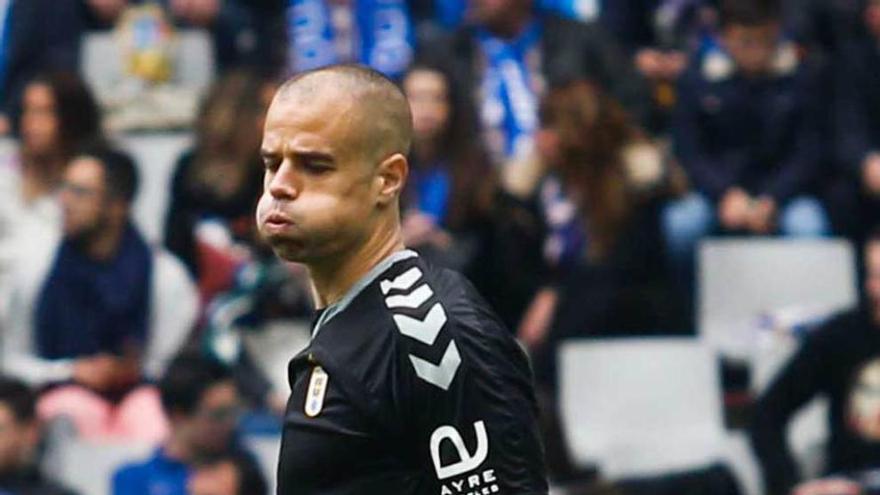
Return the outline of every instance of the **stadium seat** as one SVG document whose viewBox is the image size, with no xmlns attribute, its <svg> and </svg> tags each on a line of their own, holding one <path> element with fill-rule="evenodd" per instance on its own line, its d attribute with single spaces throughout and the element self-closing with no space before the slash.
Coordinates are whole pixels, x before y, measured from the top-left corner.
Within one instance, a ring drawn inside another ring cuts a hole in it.
<svg viewBox="0 0 880 495">
<path fill-rule="evenodd" d="M 758 342 L 758 330 L 763 316 L 786 311 L 792 318 L 812 319 L 849 307 L 857 301 L 857 292 L 853 248 L 844 240 L 740 239 L 736 240 L 707 240 L 702 243 L 699 251 L 698 316 L 700 333 L 711 345 L 725 356 L 737 359 L 750 360 L 755 354 Z"/>
<path fill-rule="evenodd" d="M 747 364 L 751 371 L 751 391 L 756 394 L 762 393 L 776 374 L 798 348 L 800 335 L 831 314 L 856 304 L 858 292 L 854 253 L 851 244 L 842 240 L 808 240 L 740 239 L 703 241 L 699 256 L 699 326 L 701 336 L 715 349 L 730 358 Z M 822 464 L 823 445 L 827 435 L 827 401 L 818 397 L 798 413 L 788 428 L 788 440 L 803 472 L 808 475 L 818 473 Z"/>
<path fill-rule="evenodd" d="M 148 133 L 144 134 L 126 134 L 119 136 L 117 140 L 123 149 L 130 153 L 137 163 L 141 181 L 140 190 L 135 202 L 133 215 L 136 222 L 148 240 L 154 243 L 161 243 L 163 239 L 163 232 L 167 209 L 169 205 L 174 168 L 180 155 L 192 145 L 193 139 L 190 133 Z"/>
<path fill-rule="evenodd" d="M 579 465 L 596 464 L 602 473 L 611 479 L 651 476 L 702 468 L 724 460 L 725 434 L 723 427 L 719 375 L 716 358 L 708 348 L 695 339 L 661 338 L 653 339 L 574 340 L 564 343 L 560 350 L 560 394 L 562 422 L 573 458 Z"/>
<path fill-rule="evenodd" d="M 75 439 L 67 439 L 57 445 L 54 453 L 52 474 L 61 482 L 78 493 L 92 495 L 110 495 L 112 487 L 112 478 L 117 469 L 129 463 L 143 460 L 150 456 L 155 446 L 147 444 L 127 443 L 103 443 L 91 442 Z"/>
</svg>

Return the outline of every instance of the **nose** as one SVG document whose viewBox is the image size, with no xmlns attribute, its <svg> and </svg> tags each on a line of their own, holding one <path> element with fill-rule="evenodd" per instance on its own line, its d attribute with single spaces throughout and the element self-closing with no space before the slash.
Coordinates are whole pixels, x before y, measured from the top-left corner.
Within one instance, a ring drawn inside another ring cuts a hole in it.
<svg viewBox="0 0 880 495">
<path fill-rule="evenodd" d="M 299 192 L 299 182 L 293 168 L 288 160 L 285 160 L 275 172 L 270 182 L 268 187 L 270 195 L 275 199 L 282 200 L 290 200 L 295 199 Z"/>
</svg>

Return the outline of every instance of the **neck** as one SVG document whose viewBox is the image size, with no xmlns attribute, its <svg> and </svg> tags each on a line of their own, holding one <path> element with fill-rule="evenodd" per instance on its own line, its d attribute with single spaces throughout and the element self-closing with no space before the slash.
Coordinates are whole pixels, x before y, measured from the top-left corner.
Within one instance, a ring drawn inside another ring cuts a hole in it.
<svg viewBox="0 0 880 495">
<path fill-rule="evenodd" d="M 173 433 L 163 447 L 164 454 L 169 458 L 183 463 L 188 464 L 193 460 L 195 456 L 193 451 L 187 443 L 181 437 L 180 433 Z"/>
<path fill-rule="evenodd" d="M 331 260 L 309 264 L 308 266 L 313 285 L 317 308 L 324 308 L 337 302 L 365 275 L 374 267 L 390 255 L 405 248 L 402 238 L 399 223 L 395 221 L 392 225 L 376 230 L 376 234 L 350 255 L 340 260 Z"/>
<path fill-rule="evenodd" d="M 113 258 L 118 251 L 125 228 L 125 223 L 121 226 L 104 229 L 86 242 L 84 244 L 84 251 L 89 258 L 96 261 L 106 261 Z"/>
</svg>

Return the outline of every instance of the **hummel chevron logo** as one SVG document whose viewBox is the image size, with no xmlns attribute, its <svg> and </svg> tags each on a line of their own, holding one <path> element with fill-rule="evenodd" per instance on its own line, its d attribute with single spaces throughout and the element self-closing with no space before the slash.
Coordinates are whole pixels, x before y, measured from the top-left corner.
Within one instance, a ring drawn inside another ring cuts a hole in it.
<svg viewBox="0 0 880 495">
<path fill-rule="evenodd" d="M 422 273 L 420 269 L 416 267 L 414 267 L 394 279 L 393 281 L 385 280 L 380 283 L 380 288 L 383 294 L 386 295 L 392 290 L 408 290 L 422 277 Z"/>
<path fill-rule="evenodd" d="M 417 309 L 424 305 L 434 294 L 433 290 L 425 283 L 410 291 L 413 286 L 422 278 L 423 274 L 419 268 L 414 267 L 392 280 L 384 280 L 380 282 L 380 289 L 385 296 L 386 306 L 391 309 L 400 308 Z M 398 313 L 392 312 L 393 319 L 401 334 L 432 347 L 448 319 L 444 308 L 440 302 L 436 302 L 422 319 Z M 418 377 L 444 390 L 448 390 L 461 363 L 461 356 L 454 340 L 450 341 L 439 364 L 435 364 L 412 354 L 408 356 Z M 411 292 L 390 296 L 386 295 L 393 290 Z"/>
<path fill-rule="evenodd" d="M 461 358 L 454 340 L 450 342 L 439 365 L 435 365 L 421 358 L 411 355 L 409 357 L 415 369 L 417 375 L 428 382 L 444 390 L 448 389 L 454 377 L 461 362 Z"/>
<path fill-rule="evenodd" d="M 404 335 L 410 337 L 430 346 L 433 345 L 440 331 L 447 320 L 446 314 L 444 309 L 440 303 L 435 303 L 423 321 L 421 320 L 400 314 L 394 314 L 393 318 L 400 332 Z"/>
<path fill-rule="evenodd" d="M 417 309 L 429 299 L 433 294 L 433 292 L 427 284 L 423 284 L 408 295 L 398 295 L 387 297 L 386 302 L 387 307 L 392 308 L 400 308 Z"/>
</svg>

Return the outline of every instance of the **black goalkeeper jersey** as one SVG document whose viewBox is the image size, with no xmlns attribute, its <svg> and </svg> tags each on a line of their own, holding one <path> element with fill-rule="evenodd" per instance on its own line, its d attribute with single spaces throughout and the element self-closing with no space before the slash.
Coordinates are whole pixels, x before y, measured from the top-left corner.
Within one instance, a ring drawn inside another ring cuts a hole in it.
<svg viewBox="0 0 880 495">
<path fill-rule="evenodd" d="M 278 474 L 278 495 L 434 495 L 547 494 L 542 449 L 537 423 L 537 409 L 529 366 L 522 350 L 469 282 L 452 271 L 432 267 L 411 251 L 400 251 L 375 268 L 341 301 L 319 314 L 309 346 L 289 363 L 289 379 L 292 390 L 286 413 Z"/>
</svg>

